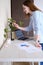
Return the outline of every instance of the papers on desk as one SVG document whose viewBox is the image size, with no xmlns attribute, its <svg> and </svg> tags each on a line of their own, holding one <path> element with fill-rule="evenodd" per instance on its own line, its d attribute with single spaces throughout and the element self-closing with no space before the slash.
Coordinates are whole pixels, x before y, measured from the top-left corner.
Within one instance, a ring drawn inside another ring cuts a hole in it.
<svg viewBox="0 0 43 65">
<path fill-rule="evenodd" d="M 24 50 L 29 53 L 37 52 L 41 52 L 42 50 L 39 48 L 35 47 L 35 46 L 28 43 L 29 42 L 23 42 L 25 43 L 21 43 L 17 45 L 19 48 L 19 49 Z"/>
</svg>

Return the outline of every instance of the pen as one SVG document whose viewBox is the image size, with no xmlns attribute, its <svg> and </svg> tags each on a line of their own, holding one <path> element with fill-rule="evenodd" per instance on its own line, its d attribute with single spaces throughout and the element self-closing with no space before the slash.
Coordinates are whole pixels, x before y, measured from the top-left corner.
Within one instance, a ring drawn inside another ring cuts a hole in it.
<svg viewBox="0 0 43 65">
<path fill-rule="evenodd" d="M 29 47 L 29 45 L 20 45 L 23 46 Z"/>
</svg>

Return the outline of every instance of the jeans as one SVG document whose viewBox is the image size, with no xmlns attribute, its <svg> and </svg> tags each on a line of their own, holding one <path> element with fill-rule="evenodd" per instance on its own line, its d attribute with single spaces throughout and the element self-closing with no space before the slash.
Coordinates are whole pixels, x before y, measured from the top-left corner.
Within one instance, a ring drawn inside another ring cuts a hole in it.
<svg viewBox="0 0 43 65">
<path fill-rule="evenodd" d="M 43 49 L 43 43 L 40 43 L 41 47 L 42 45 L 42 51 Z M 43 65 L 43 62 L 40 62 L 40 65 Z"/>
</svg>

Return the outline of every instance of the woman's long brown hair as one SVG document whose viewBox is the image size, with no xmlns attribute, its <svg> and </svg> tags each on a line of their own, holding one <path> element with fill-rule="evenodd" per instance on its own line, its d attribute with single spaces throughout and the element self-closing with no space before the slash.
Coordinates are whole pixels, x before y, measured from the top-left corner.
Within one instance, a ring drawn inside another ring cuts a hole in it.
<svg viewBox="0 0 43 65">
<path fill-rule="evenodd" d="M 23 6 L 24 5 L 30 8 L 31 12 L 32 11 L 41 10 L 39 9 L 35 6 L 33 1 L 31 0 L 25 0 L 27 1 L 23 2 Z"/>
</svg>

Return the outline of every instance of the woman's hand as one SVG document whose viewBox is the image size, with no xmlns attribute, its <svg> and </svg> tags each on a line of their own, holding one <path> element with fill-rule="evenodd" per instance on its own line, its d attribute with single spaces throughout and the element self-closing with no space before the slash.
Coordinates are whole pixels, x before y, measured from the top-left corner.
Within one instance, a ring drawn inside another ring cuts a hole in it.
<svg viewBox="0 0 43 65">
<path fill-rule="evenodd" d="M 12 25 L 19 29 L 19 25 L 14 22 Z"/>
<path fill-rule="evenodd" d="M 43 48 L 42 47 L 38 41 L 35 46 L 39 48 Z"/>
<path fill-rule="evenodd" d="M 16 28 L 21 30 L 24 31 L 25 31 L 25 27 L 21 27 L 17 24 L 14 22 L 12 25 L 16 27 Z"/>
</svg>

